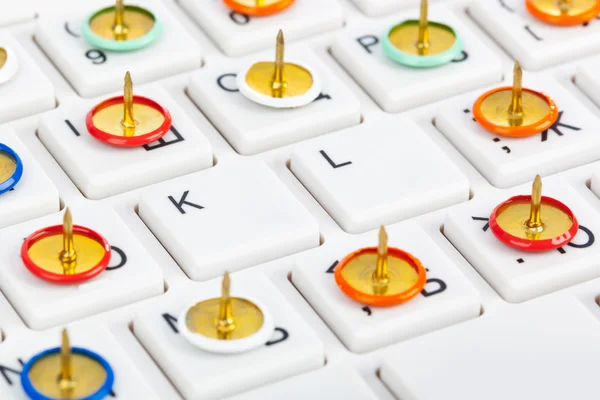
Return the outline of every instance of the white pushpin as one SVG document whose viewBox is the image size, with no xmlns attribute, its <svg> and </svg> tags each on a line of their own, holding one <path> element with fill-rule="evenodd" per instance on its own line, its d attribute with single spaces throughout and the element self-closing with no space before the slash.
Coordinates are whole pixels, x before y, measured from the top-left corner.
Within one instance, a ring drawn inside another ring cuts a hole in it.
<svg viewBox="0 0 600 400">
<path fill-rule="evenodd" d="M 0 43 L 0 85 L 7 82 L 13 78 L 18 71 L 19 65 L 16 53 L 9 48 L 4 46 Z"/>
</svg>

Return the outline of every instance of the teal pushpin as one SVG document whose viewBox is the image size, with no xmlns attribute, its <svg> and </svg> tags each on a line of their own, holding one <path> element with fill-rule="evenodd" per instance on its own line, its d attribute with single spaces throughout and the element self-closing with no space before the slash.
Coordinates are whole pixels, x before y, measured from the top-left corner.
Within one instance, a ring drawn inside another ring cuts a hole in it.
<svg viewBox="0 0 600 400">
<path fill-rule="evenodd" d="M 421 0 L 420 20 L 406 20 L 389 28 L 381 40 L 385 54 L 392 60 L 406 66 L 421 68 L 437 67 L 450 62 L 462 53 L 463 44 L 458 34 L 448 25 L 428 21 L 428 0 Z"/>
<path fill-rule="evenodd" d="M 152 44 L 159 36 L 162 29 L 162 24 L 155 14 L 148 10 L 139 6 L 124 5 L 122 0 L 116 0 L 116 5 L 98 10 L 86 18 L 82 24 L 82 35 L 92 46 L 110 51 L 121 52 L 126 52 L 138 50 Z"/>
</svg>

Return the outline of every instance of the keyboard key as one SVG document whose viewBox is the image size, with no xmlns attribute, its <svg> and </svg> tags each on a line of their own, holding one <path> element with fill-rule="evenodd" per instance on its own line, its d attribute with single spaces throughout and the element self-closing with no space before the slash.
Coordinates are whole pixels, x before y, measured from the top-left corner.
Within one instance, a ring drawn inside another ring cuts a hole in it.
<svg viewBox="0 0 600 400">
<path fill-rule="evenodd" d="M 444 234 L 452 243 L 506 301 L 515 303 L 527 300 L 600 276 L 600 265 L 595 261 L 600 255 L 600 246 L 594 238 L 600 231 L 600 219 L 591 206 L 583 199 L 565 182 L 557 178 L 550 178 L 543 181 L 542 195 L 552 197 L 566 204 L 573 212 L 579 223 L 579 230 L 573 240 L 566 246 L 545 253 L 526 253 L 509 247 L 497 239 L 489 229 L 488 219 L 493 209 L 511 196 L 531 193 L 531 183 L 487 197 L 476 197 L 467 203 L 451 209 L 448 213 L 444 228 Z"/>
<path fill-rule="evenodd" d="M 0 292 L 0 332 L 4 333 L 8 330 L 14 326 L 22 326 L 22 322 L 17 313 L 12 307 L 6 298 Z M 0 336 L 0 344 L 3 342 L 4 338 Z"/>
<path fill-rule="evenodd" d="M 349 25 L 335 40 L 332 47 L 333 55 L 378 104 L 386 112 L 398 112 L 442 99 L 489 84 L 500 81 L 502 77 L 501 62 L 445 5 L 431 7 L 429 19 L 451 26 L 457 31 L 464 43 L 464 50 L 462 56 L 441 67 L 420 69 L 403 66 L 387 58 L 380 43 L 380 38 L 389 27 L 406 19 L 418 19 L 418 11 L 414 10 L 376 20 L 361 20 Z"/>
<path fill-rule="evenodd" d="M 417 224 L 412 221 L 387 227 L 389 246 L 398 248 L 407 252 L 418 258 L 427 270 L 427 282 L 421 294 L 406 303 L 390 307 L 378 307 L 366 306 L 351 299 L 338 288 L 333 273 L 335 266 L 348 254 L 360 248 L 377 245 L 377 232 L 371 232 L 358 236 L 354 236 L 330 246 L 326 245 L 297 259 L 292 272 L 292 282 L 347 347 L 354 352 L 361 353 L 369 351 L 475 317 L 480 315 L 480 298 L 476 290 Z"/>
<path fill-rule="evenodd" d="M 142 192 L 139 205 L 139 215 L 158 238 L 190 278 L 196 280 L 203 280 L 223 275 L 226 270 L 230 272 L 308 249 L 319 245 L 319 230 L 317 222 L 262 161 L 248 160 L 218 166 L 212 169 L 177 179 Z"/>
<path fill-rule="evenodd" d="M 50 81 L 42 72 L 17 41 L 9 34 L 5 32 L 0 32 L 0 48 L 9 48 L 15 57 L 18 64 L 16 74 L 9 80 L 0 85 L 0 123 L 21 118 L 26 116 L 53 109 L 56 105 L 56 101 L 54 95 L 54 89 Z"/>
<path fill-rule="evenodd" d="M 85 226 L 100 233 L 112 246 L 111 260 L 106 270 L 91 280 L 78 284 L 60 285 L 44 281 L 32 274 L 24 265 L 20 256 L 21 245 L 24 239 L 34 232 L 45 227 L 62 223 L 62 212 L 0 230 L 0 241 L 6 250 L 0 254 L 0 288 L 29 327 L 33 329 L 43 329 L 128 304 L 149 297 L 163 293 L 164 287 L 161 270 L 114 211 L 99 204 L 94 203 L 93 207 L 78 205 L 71 207 L 74 224 Z"/>
<path fill-rule="evenodd" d="M 360 105 L 358 99 L 337 79 L 307 46 L 286 49 L 286 60 L 301 60 L 317 72 L 324 85 L 321 95 L 310 105 L 293 109 L 275 109 L 256 104 L 242 95 L 236 87 L 236 73 L 252 62 L 272 58 L 273 54 L 267 53 L 242 60 L 228 60 L 221 63 L 216 62 L 208 65 L 193 75 L 189 89 L 190 96 L 235 149 L 242 154 L 253 154 L 360 123 Z"/>
<path fill-rule="evenodd" d="M 549 129 L 533 136 L 514 138 L 496 135 L 486 130 L 474 121 L 472 108 L 475 101 L 484 91 L 469 94 L 447 101 L 440 106 L 435 122 L 437 127 L 488 180 L 494 186 L 504 188 L 531 181 L 536 173 L 545 176 L 600 159 L 600 136 L 596 135 L 600 121 L 570 93 L 557 82 L 546 75 L 524 74 L 523 85 L 534 90 L 543 92 L 554 100 L 559 110 L 558 119 Z"/>
<path fill-rule="evenodd" d="M 202 2 L 195 0 L 181 0 L 181 4 L 189 14 L 228 56 L 239 56 L 263 49 L 272 47 L 276 36 L 279 29 L 283 29 L 287 41 L 300 39 L 342 27 L 343 23 L 343 16 L 342 7 L 334 0 L 308 0 L 296 1 L 288 8 L 282 12 L 265 17 L 253 17 L 237 13 L 229 9 L 222 0 L 213 0 Z"/>
<path fill-rule="evenodd" d="M 118 399 L 138 399 L 158 400 L 158 397 L 150 387 L 145 378 L 129 358 L 111 332 L 101 325 L 81 324 L 68 328 L 71 347 L 82 347 L 90 350 L 102 356 L 110 365 L 113 370 L 115 377 L 113 388 L 114 397 Z M 0 369 L 3 373 L 0 377 L 0 398 L 4 399 L 9 396 L 16 400 L 24 400 L 28 399 L 22 388 L 19 375 L 23 366 L 30 358 L 44 350 L 60 346 L 61 342 L 61 329 L 53 329 L 34 333 L 25 338 L 9 335 L 0 352 Z"/>
<path fill-rule="evenodd" d="M 11 190 L 0 195 L 0 229 L 23 221 L 40 217 L 58 211 L 60 207 L 60 201 L 58 191 L 51 181 L 22 142 L 11 131 L 0 135 L 0 142 L 8 146 L 17 153 L 23 164 L 23 175 L 17 184 Z"/>
<path fill-rule="evenodd" d="M 284 399 L 289 400 L 324 399 L 367 400 L 378 400 L 373 392 L 361 377 L 354 371 L 346 367 L 326 367 L 313 372 L 308 373 L 253 390 L 240 395 L 229 398 L 227 400 L 275 400 Z"/>
<path fill-rule="evenodd" d="M 173 123 L 170 132 L 159 140 L 141 147 L 121 148 L 109 145 L 94 138 L 88 133 L 85 123 L 86 116 L 90 109 L 105 98 L 100 98 L 93 100 L 79 101 L 42 116 L 39 131 L 39 137 L 65 171 L 87 198 L 98 199 L 124 192 L 213 166 L 212 146 L 194 124 L 162 87 L 153 84 L 143 87 L 134 87 L 134 94 L 151 98 L 166 108 L 171 114 Z"/>
<path fill-rule="evenodd" d="M 404 400 L 437 399 L 443 398 L 469 400 L 537 399 L 556 400 L 570 398 L 584 400 L 597 399 L 597 372 L 593 366 L 600 357 L 599 329 L 598 322 L 576 299 L 569 297 L 556 297 L 527 303 L 517 307 L 506 307 L 480 319 L 453 327 L 401 344 L 385 356 L 381 369 L 381 379 L 396 396 Z"/>
<path fill-rule="evenodd" d="M 274 321 L 276 328 L 272 339 L 263 346 L 255 350 L 242 353 L 226 355 L 206 352 L 194 347 L 179 334 L 177 319 L 186 307 L 200 300 L 220 296 L 221 278 L 205 283 L 192 285 L 185 290 L 179 290 L 176 296 L 164 297 L 152 307 L 152 311 L 147 311 L 136 315 L 133 324 L 134 333 L 186 399 L 214 399 L 223 397 L 320 367 L 325 363 L 324 346 L 302 319 L 286 301 L 278 290 L 261 274 L 244 272 L 231 275 L 231 295 L 236 297 L 236 291 L 261 302 L 266 306 Z"/>
<path fill-rule="evenodd" d="M 575 84 L 594 101 L 598 105 L 600 105 L 600 80 L 597 75 L 598 68 L 600 68 L 600 57 L 594 57 L 583 62 L 577 65 Z"/>
<path fill-rule="evenodd" d="M 138 84 L 144 83 L 197 68 L 202 64 L 200 50 L 196 43 L 179 22 L 174 18 L 159 0 L 142 0 L 135 3 L 150 10 L 162 19 L 163 27 L 159 38 L 151 45 L 140 50 L 132 52 L 109 52 L 92 47 L 82 36 L 80 27 L 83 20 L 92 12 L 104 6 L 111 5 L 106 2 L 85 2 L 85 7 L 79 6 L 73 11 L 63 15 L 57 14 L 42 15 L 36 27 L 35 39 L 54 63 L 79 94 L 84 97 L 92 97 L 122 89 L 124 72 L 129 70 Z"/>
<path fill-rule="evenodd" d="M 382 116 L 375 119 L 368 119 L 360 126 L 326 136 L 296 146 L 291 158 L 291 168 L 294 173 L 344 230 L 351 233 L 358 233 L 425 213 L 463 201 L 467 201 L 469 197 L 469 182 L 463 174 L 415 123 L 404 118 Z"/>
<path fill-rule="evenodd" d="M 528 70 L 538 70 L 569 61 L 580 57 L 584 54 L 592 54 L 600 50 L 600 21 L 593 20 L 585 24 L 574 26 L 559 26 L 548 24 L 533 17 L 526 9 L 525 1 L 519 0 L 505 0 L 499 1 L 477 0 L 468 8 L 471 16 L 505 49 Z"/>
<path fill-rule="evenodd" d="M 380 16 L 399 11 L 401 9 L 419 7 L 421 0 L 405 0 L 401 2 L 390 0 L 353 0 L 354 3 L 360 8 L 362 12 L 371 17 Z M 429 0 L 428 4 L 431 4 L 442 0 Z M 414 14 L 416 15 L 414 19 L 418 19 L 418 14 Z"/>
</svg>

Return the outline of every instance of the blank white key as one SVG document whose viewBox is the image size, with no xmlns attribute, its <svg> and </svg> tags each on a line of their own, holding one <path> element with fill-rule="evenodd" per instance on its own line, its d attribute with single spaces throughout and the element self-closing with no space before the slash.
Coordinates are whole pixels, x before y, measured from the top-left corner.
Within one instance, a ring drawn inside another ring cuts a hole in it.
<svg viewBox="0 0 600 400">
<path fill-rule="evenodd" d="M 488 197 L 476 197 L 469 202 L 449 211 L 444 227 L 444 234 L 502 297 L 509 302 L 520 302 L 600 276 L 600 246 L 595 238 L 600 232 L 600 219 L 596 211 L 564 181 L 554 178 L 543 180 L 542 194 L 557 199 L 565 204 L 572 210 L 580 225 L 579 230 L 572 242 L 559 249 L 541 253 L 522 252 L 507 246 L 496 238 L 489 229 L 488 219 L 493 209 L 511 196 L 531 193 L 531 184 L 523 185 L 513 189 L 502 191 Z"/>
<path fill-rule="evenodd" d="M 600 168 L 596 167 L 593 171 L 591 181 L 590 188 L 594 194 L 598 197 L 600 197 Z"/>
<path fill-rule="evenodd" d="M 203 280 L 222 275 L 226 271 L 234 271 L 301 251 L 319 245 L 319 230 L 317 222 L 262 161 L 246 160 L 225 165 L 219 165 L 212 169 L 180 178 L 144 191 L 140 196 L 139 213 L 141 217 L 191 279 Z"/>
<path fill-rule="evenodd" d="M 524 87 L 543 92 L 554 100 L 559 110 L 559 118 L 552 127 L 542 133 L 527 137 L 515 138 L 495 135 L 481 127 L 473 118 L 472 107 L 477 98 L 486 91 L 468 94 L 448 101 L 441 106 L 435 119 L 437 128 L 451 141 L 488 180 L 491 184 L 497 187 L 506 188 L 532 180 L 535 174 L 548 175 L 596 160 L 600 158 L 600 136 L 596 133 L 600 121 L 570 93 L 552 78 L 546 75 L 525 74 L 523 79 Z"/>
<path fill-rule="evenodd" d="M 286 40 L 289 41 L 307 37 L 342 27 L 343 21 L 342 7 L 334 0 L 297 0 L 287 9 L 279 13 L 268 16 L 260 17 L 248 16 L 234 12 L 227 7 L 222 0 L 207 0 L 203 1 L 191 0 L 181 0 L 181 4 L 189 14 L 203 29 L 221 49 L 224 53 L 230 56 L 238 56 L 246 54 L 262 49 L 274 47 L 277 33 L 279 29 L 283 29 Z"/>
<path fill-rule="evenodd" d="M 162 19 L 163 27 L 159 38 L 149 46 L 133 52 L 111 52 L 94 48 L 81 35 L 81 22 L 91 13 L 101 8 L 109 6 L 110 2 L 98 0 L 83 3 L 65 15 L 55 14 L 43 14 L 36 27 L 36 40 L 54 63 L 79 94 L 84 97 L 95 96 L 122 89 L 124 72 L 130 71 L 136 84 L 144 83 L 200 67 L 201 61 L 200 49 L 194 40 L 159 0 L 139 0 L 134 4 L 147 8 Z"/>
<path fill-rule="evenodd" d="M 363 12 L 369 16 L 380 16 L 398 11 L 401 9 L 418 7 L 421 1 L 422 0 L 405 0 L 401 2 L 393 0 L 352 0 Z M 442 0 L 430 0 L 428 4 L 431 4 Z M 414 14 L 416 15 L 414 19 L 418 19 L 418 14 Z"/>
<path fill-rule="evenodd" d="M 246 66 L 256 61 L 273 59 L 272 52 L 239 60 L 230 59 L 219 62 L 210 63 L 192 76 L 189 91 L 190 96 L 235 149 L 242 154 L 254 154 L 325 133 L 360 124 L 360 105 L 358 99 L 337 79 L 307 46 L 297 46 L 286 50 L 286 57 L 290 60 L 299 60 L 314 69 L 323 82 L 323 88 L 320 96 L 313 103 L 303 107 L 292 109 L 276 109 L 263 106 L 253 102 L 242 95 L 236 87 L 236 73 Z"/>
<path fill-rule="evenodd" d="M 24 144 L 11 132 L 0 134 L 0 142 L 8 146 L 17 153 L 23 164 L 23 175 L 15 187 L 9 191 L 0 195 L 0 228 L 38 217 L 58 211 L 60 206 L 59 193 L 55 186 L 35 160 Z"/>
<path fill-rule="evenodd" d="M 297 146 L 291 158 L 291 170 L 346 232 L 357 233 L 395 222 L 463 201 L 467 201 L 469 197 L 469 181 L 460 171 L 415 123 L 404 118 L 388 116 L 368 119 L 360 126 L 335 133 Z"/>
<path fill-rule="evenodd" d="M 419 259 L 427 271 L 427 283 L 420 295 L 405 303 L 390 307 L 380 307 L 366 306 L 350 298 L 341 291 L 335 282 L 333 271 L 336 264 L 348 254 L 360 248 L 377 245 L 377 232 L 371 232 L 358 236 L 354 236 L 333 246 L 325 246 L 298 259 L 292 271 L 292 280 L 294 284 L 347 347 L 352 351 L 360 353 L 369 351 L 475 317 L 480 314 L 480 298 L 476 290 L 417 224 L 412 221 L 387 227 L 389 245 L 408 252 Z"/>
<path fill-rule="evenodd" d="M 586 24 L 567 27 L 548 24 L 537 19 L 528 12 L 524 0 L 504 0 L 500 1 L 478 0 L 468 7 L 471 16 L 516 59 L 528 70 L 537 70 L 569 61 L 580 57 L 585 54 L 592 54 L 600 50 L 600 21 L 593 20 Z"/>
<path fill-rule="evenodd" d="M 180 289 L 175 295 L 167 296 L 150 310 L 136 315 L 133 324 L 134 333 L 187 400 L 204 400 L 220 398 L 313 369 L 323 366 L 325 357 L 323 344 L 267 278 L 261 274 L 245 272 L 231 275 L 231 295 L 236 297 L 236 291 L 243 292 L 244 296 L 251 297 L 264 304 L 273 319 L 276 329 L 271 340 L 263 346 L 249 352 L 227 355 L 206 352 L 193 346 L 177 331 L 177 318 L 183 311 L 185 307 L 203 299 L 220 296 L 221 278 L 204 283 L 191 285 L 185 290 Z"/>
<path fill-rule="evenodd" d="M 87 198 L 98 199 L 117 194 L 212 166 L 213 162 L 211 145 L 194 124 L 162 87 L 153 84 L 133 89 L 136 95 L 149 97 L 168 109 L 171 114 L 173 124 L 170 131 L 162 139 L 140 147 L 126 148 L 113 146 L 97 140 L 88 133 L 85 123 L 86 116 L 91 108 L 108 97 L 104 97 L 92 100 L 79 101 L 75 104 L 64 105 L 57 110 L 40 117 L 39 137 L 61 166 Z"/>
<path fill-rule="evenodd" d="M 34 232 L 48 226 L 62 224 L 62 212 L 0 230 L 0 238 L 4 251 L 0 253 L 0 288 L 30 328 L 37 329 L 44 329 L 134 302 L 145 298 L 163 293 L 164 285 L 160 269 L 137 240 L 132 233 L 113 210 L 94 202 L 93 206 L 77 205 L 71 208 L 74 224 L 86 226 L 102 235 L 112 247 L 111 259 L 107 269 L 95 278 L 78 284 L 62 285 L 47 282 L 33 275 L 24 265 L 20 256 L 21 245 L 24 239 Z"/>
<path fill-rule="evenodd" d="M 82 347 L 98 354 L 110 364 L 115 376 L 113 388 L 115 399 L 138 399 L 159 400 L 158 396 L 150 387 L 142 374 L 128 357 L 124 350 L 111 332 L 102 325 L 80 324 L 67 327 L 71 346 L 76 347 Z M 0 368 L 3 372 L 0 378 L 0 397 L 4 400 L 8 396 L 13 395 L 7 399 L 22 400 L 29 400 L 22 388 L 19 375 L 23 364 L 35 355 L 47 349 L 59 347 L 61 343 L 61 328 L 35 333 L 23 339 L 18 336 L 9 336 L 0 349 Z"/>
<path fill-rule="evenodd" d="M 10 48 L 16 57 L 18 65 L 18 69 L 15 75 L 8 81 L 0 84 L 0 123 L 24 117 L 30 115 L 49 110 L 56 106 L 56 101 L 54 95 L 54 89 L 50 81 L 42 72 L 35 63 L 17 41 L 9 34 L 5 32 L 0 32 L 0 47 L 5 47 Z"/>
<path fill-rule="evenodd" d="M 600 105 L 600 79 L 598 76 L 598 71 L 600 68 L 600 57 L 594 57 L 583 62 L 577 65 L 575 84 L 584 92 L 598 105 Z"/>
<path fill-rule="evenodd" d="M 440 22 L 452 26 L 462 38 L 464 45 L 462 56 L 443 66 L 432 68 L 414 68 L 403 66 L 387 58 L 382 48 L 380 40 L 385 31 L 391 26 L 404 20 L 418 18 L 418 10 L 414 10 L 376 20 L 357 20 L 349 25 L 335 40 L 332 47 L 333 55 L 383 109 L 389 112 L 398 112 L 442 99 L 479 87 L 501 81 L 502 73 L 500 60 L 445 6 L 440 5 L 430 8 L 430 20 Z"/>
<path fill-rule="evenodd" d="M 346 367 L 327 367 L 308 373 L 250 391 L 238 396 L 227 398 L 229 400 L 278 400 L 282 399 L 291 400 L 322 399 L 367 400 L 378 400 L 373 392 L 361 377 L 354 371 Z"/>
<path fill-rule="evenodd" d="M 574 298 L 558 298 L 548 298 L 524 304 L 518 307 L 509 307 L 471 322 L 454 327 L 404 343 L 385 356 L 381 369 L 381 378 L 397 397 L 406 400 L 460 399 L 467 400 L 543 399 L 548 400 L 576 399 L 583 400 L 596 400 L 598 395 L 596 360 L 600 359 L 599 325 L 597 320 Z"/>
</svg>

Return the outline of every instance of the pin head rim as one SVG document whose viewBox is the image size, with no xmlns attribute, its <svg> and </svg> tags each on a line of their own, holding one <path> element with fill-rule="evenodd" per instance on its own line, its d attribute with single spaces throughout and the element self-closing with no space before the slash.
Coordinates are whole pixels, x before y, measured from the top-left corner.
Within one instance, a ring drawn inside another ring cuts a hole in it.
<svg viewBox="0 0 600 400">
<path fill-rule="evenodd" d="M 525 4 L 528 12 L 538 20 L 549 24 L 563 26 L 569 26 L 582 24 L 591 20 L 598 16 L 600 12 L 600 3 L 596 2 L 596 6 L 592 7 L 585 11 L 575 15 L 556 15 L 548 14 L 538 7 L 534 0 L 526 0 Z"/>
<path fill-rule="evenodd" d="M 427 21 L 430 26 L 444 27 L 442 28 L 449 30 L 454 34 L 455 40 L 451 48 L 442 53 L 431 55 L 425 55 L 421 56 L 407 53 L 394 46 L 389 37 L 392 31 L 399 26 L 408 23 L 418 23 L 418 20 L 406 20 L 393 25 L 387 29 L 381 39 L 381 41 L 384 52 L 388 58 L 395 62 L 405 66 L 417 68 L 429 68 L 441 66 L 451 62 L 455 58 L 462 53 L 463 47 L 463 43 L 462 39 L 456 30 L 448 25 L 432 21 Z"/>
<path fill-rule="evenodd" d="M 155 101 L 146 97 L 133 95 L 133 103 L 147 106 L 153 108 L 163 115 L 164 121 L 158 128 L 153 131 L 143 135 L 127 137 L 123 136 L 122 137 L 103 131 L 96 127 L 93 121 L 94 115 L 103 109 L 119 103 L 124 103 L 124 96 L 117 96 L 104 100 L 93 107 L 88 113 L 86 117 L 86 126 L 89 133 L 95 138 L 100 141 L 114 146 L 123 147 L 136 147 L 145 145 L 153 142 L 163 137 L 170 130 L 172 123 L 172 118 L 170 112 L 165 108 Z"/>
<path fill-rule="evenodd" d="M 541 205 L 545 204 L 559 209 L 567 215 L 572 221 L 572 225 L 563 235 L 549 239 L 537 240 L 533 240 L 517 237 L 503 230 L 498 223 L 497 218 L 501 209 L 515 202 L 531 201 L 531 195 L 518 195 L 509 198 L 495 207 L 489 218 L 489 223 L 490 229 L 494 236 L 503 243 L 518 250 L 530 252 L 543 252 L 559 248 L 566 245 L 573 240 L 579 229 L 579 224 L 572 210 L 563 203 L 558 200 L 551 197 L 541 196 Z"/>
<path fill-rule="evenodd" d="M 235 12 L 246 15 L 258 17 L 263 16 L 267 16 L 278 13 L 290 7 L 296 0 L 280 0 L 267 6 L 258 7 L 260 6 L 249 7 L 239 3 L 234 0 L 223 0 L 225 5 L 229 8 Z"/>
<path fill-rule="evenodd" d="M 84 272 L 78 273 L 72 275 L 56 274 L 38 266 L 31 258 L 28 253 L 29 250 L 33 244 L 47 237 L 57 235 L 62 235 L 63 229 L 63 225 L 55 225 L 38 230 L 25 239 L 21 248 L 21 257 L 24 264 L 29 271 L 40 279 L 53 283 L 62 284 L 71 284 L 80 283 L 94 278 L 106 269 L 110 261 L 112 248 L 105 238 L 95 231 L 79 225 L 73 225 L 73 234 L 85 236 L 97 242 L 103 247 L 105 254 L 98 264 L 93 268 Z"/>
<path fill-rule="evenodd" d="M 108 361 L 98 354 L 92 351 L 79 347 L 72 347 L 71 350 L 73 354 L 77 353 L 93 359 L 99 363 L 106 372 L 106 379 L 104 384 L 99 388 L 97 392 L 87 397 L 78 399 L 79 400 L 101 400 L 110 395 L 115 379 L 114 372 Z M 53 398 L 48 397 L 37 391 L 28 376 L 29 372 L 36 362 L 44 357 L 61 352 L 61 347 L 56 347 L 45 350 L 33 356 L 23 367 L 20 376 L 22 386 L 24 391 L 31 399 L 40 400 L 58 400 Z"/>
<path fill-rule="evenodd" d="M 4 49 L 6 53 L 6 61 L 4 65 L 0 69 L 0 85 L 10 81 L 14 77 L 18 71 L 19 67 L 19 62 L 15 52 L 9 47 L 5 46 L 0 43 L 0 47 Z"/>
<path fill-rule="evenodd" d="M 11 176 L 6 180 L 0 183 L 0 194 L 4 193 L 15 187 L 22 177 L 23 173 L 23 164 L 21 159 L 15 151 L 7 145 L 0 143 L 0 153 L 6 153 L 15 160 L 16 166 L 15 170 Z"/>
<path fill-rule="evenodd" d="M 378 247 L 367 247 L 355 251 L 346 256 L 334 269 L 334 277 L 337 284 L 342 291 L 350 298 L 360 303 L 375 306 L 394 306 L 409 301 L 420 293 L 423 289 L 427 280 L 426 271 L 419 259 L 407 252 L 393 247 L 388 247 L 388 257 L 396 257 L 408 262 L 414 268 L 418 275 L 418 280 L 410 289 L 403 292 L 392 295 L 375 295 L 359 291 L 346 282 L 342 274 L 343 269 L 356 257 L 366 253 L 378 253 Z"/>
<path fill-rule="evenodd" d="M 138 50 L 148 46 L 152 43 L 159 37 L 162 30 L 162 22 L 155 13 L 145 8 L 134 5 L 125 5 L 125 10 L 138 10 L 153 17 L 154 23 L 152 29 L 142 36 L 138 38 L 130 40 L 125 40 L 121 41 L 102 38 L 92 31 L 90 24 L 93 19 L 101 14 L 115 9 L 115 6 L 105 7 L 90 14 L 82 21 L 81 32 L 85 40 L 93 46 L 104 50 L 118 52 L 126 52 Z"/>
<path fill-rule="evenodd" d="M 499 126 L 487 119 L 481 110 L 482 103 L 490 96 L 501 91 L 512 91 L 512 86 L 503 86 L 488 91 L 478 97 L 473 106 L 473 115 L 478 124 L 488 131 L 501 136 L 512 137 L 523 137 L 532 136 L 550 128 L 556 121 L 559 115 L 559 111 L 554 101 L 546 94 L 526 88 L 521 89 L 523 92 L 527 92 L 542 98 L 548 105 L 550 110 L 546 116 L 537 122 L 533 124 L 521 126 Z"/>
</svg>

